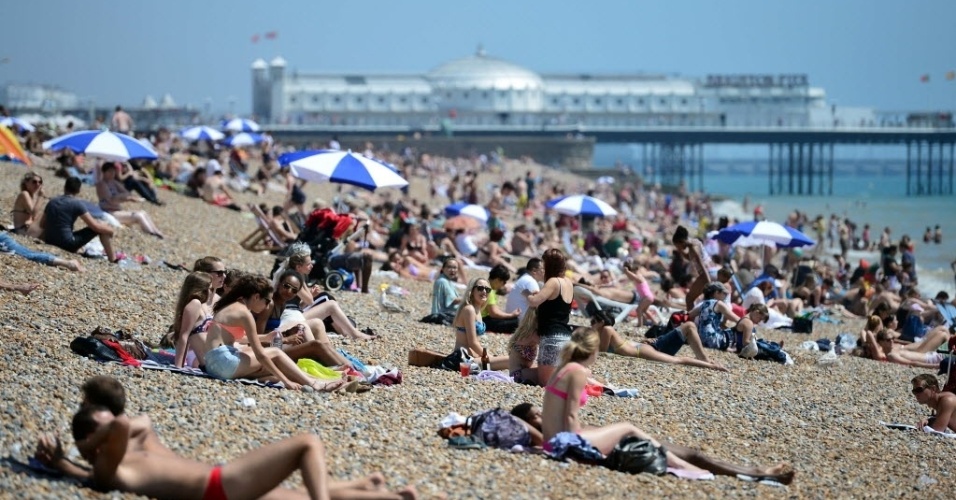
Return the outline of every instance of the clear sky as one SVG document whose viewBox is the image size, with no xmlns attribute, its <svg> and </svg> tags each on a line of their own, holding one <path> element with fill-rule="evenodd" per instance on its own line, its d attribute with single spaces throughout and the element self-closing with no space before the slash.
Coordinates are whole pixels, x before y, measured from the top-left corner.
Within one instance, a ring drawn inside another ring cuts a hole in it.
<svg viewBox="0 0 956 500">
<path fill-rule="evenodd" d="M 102 105 L 138 106 L 146 94 L 159 98 L 169 92 L 178 103 L 201 106 L 210 98 L 213 110 L 227 110 L 231 98 L 240 113 L 251 108 L 250 64 L 257 58 L 285 57 L 291 70 L 316 71 L 424 73 L 444 62 L 474 53 L 479 43 L 492 55 L 543 73 L 614 73 L 647 72 L 698 76 L 734 73 L 805 73 L 839 105 L 873 106 L 883 110 L 956 109 L 956 81 L 945 81 L 946 72 L 956 70 L 956 0 L 673 0 L 643 1 L 487 0 L 325 1 L 169 0 L 154 2 L 135 0 L 31 0 L 5 2 L 0 55 L 0 82 L 55 84 Z M 277 30 L 277 39 L 252 42 L 251 37 Z M 928 83 L 919 82 L 924 73 L 931 77 Z"/>
</svg>

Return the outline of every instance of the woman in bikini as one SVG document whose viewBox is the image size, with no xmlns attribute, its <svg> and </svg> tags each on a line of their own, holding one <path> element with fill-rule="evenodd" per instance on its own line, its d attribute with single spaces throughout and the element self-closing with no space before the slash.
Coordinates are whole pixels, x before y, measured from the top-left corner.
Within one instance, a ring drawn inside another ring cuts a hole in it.
<svg viewBox="0 0 956 500">
<path fill-rule="evenodd" d="M 336 332 L 354 339 L 367 340 L 376 338 L 375 334 L 370 327 L 361 332 L 355 327 L 341 308 L 337 301 L 329 299 L 327 294 L 322 294 L 322 288 L 318 284 L 311 287 L 301 286 L 296 295 L 306 320 L 314 319 L 323 320 L 330 317 Z M 305 277 L 309 276 L 314 266 L 311 254 L 311 250 L 307 245 L 298 243 L 292 245 L 291 253 L 286 262 L 281 265 L 274 276 L 279 276 L 287 269 L 293 270 Z M 274 282 L 278 285 L 278 279 Z"/>
<path fill-rule="evenodd" d="M 34 224 L 43 213 L 40 201 L 44 197 L 42 177 L 36 173 L 31 171 L 24 175 L 20 184 L 20 192 L 15 200 L 12 212 L 14 227 L 13 233 L 39 238 L 42 236 L 42 229 L 39 224 Z"/>
<path fill-rule="evenodd" d="M 509 339 L 508 346 L 509 372 L 515 382 L 533 385 L 540 385 L 538 377 L 538 371 L 534 364 L 537 356 L 540 339 L 537 334 L 537 309 L 532 307 L 527 310 L 521 320 L 516 330 Z"/>
<path fill-rule="evenodd" d="M 399 250 L 402 255 L 413 257 L 417 262 L 429 262 L 428 251 L 428 241 L 424 234 L 420 231 L 417 221 L 405 222 L 405 232 L 401 239 L 401 242 Z"/>
<path fill-rule="evenodd" d="M 286 308 L 286 304 L 295 298 L 304 281 L 301 275 L 293 270 L 287 270 L 279 276 L 279 285 L 273 294 L 271 304 L 256 316 L 257 331 L 262 341 L 272 342 L 276 334 L 283 336 L 282 349 L 293 361 L 303 358 L 315 359 L 324 365 L 348 371 L 352 368 L 351 363 L 334 348 L 327 335 L 323 321 L 316 319 L 301 321 L 287 321 L 283 324 L 283 312 Z M 362 375 L 356 372 L 349 372 L 350 375 Z M 280 331 L 281 326 L 285 331 Z"/>
<path fill-rule="evenodd" d="M 646 359 L 651 361 L 724 371 L 729 371 L 718 363 L 710 361 L 706 356 L 695 328 L 691 322 L 681 325 L 679 329 L 675 329 L 660 337 L 654 342 L 644 343 L 630 342 L 622 338 L 620 334 L 614 329 L 615 318 L 605 310 L 597 310 L 591 318 L 591 325 L 600 335 L 600 351 L 623 356 Z M 703 355 L 702 359 L 675 356 L 665 351 L 675 348 L 679 350 L 685 343 L 692 346 L 697 354 Z M 660 350 L 656 343 L 660 341 Z"/>
<path fill-rule="evenodd" d="M 212 275 L 202 272 L 192 272 L 186 277 L 179 293 L 173 325 L 174 330 L 173 341 L 175 348 L 175 366 L 180 369 L 186 365 L 188 351 L 200 352 L 206 339 L 206 332 L 212 317 L 212 308 L 208 301 L 210 295 L 214 293 L 212 286 Z M 196 362 L 190 365 L 200 366 L 203 360 L 197 356 Z"/>
<path fill-rule="evenodd" d="M 624 437 L 635 436 L 649 441 L 656 446 L 665 446 L 668 466 L 699 474 L 708 473 L 733 476 L 740 474 L 762 479 L 770 479 L 785 484 L 792 482 L 794 472 L 791 466 L 785 463 L 770 467 L 745 467 L 718 461 L 695 449 L 660 441 L 630 423 L 616 423 L 600 427 L 585 427 L 581 421 L 579 411 L 587 402 L 586 385 L 599 350 L 600 336 L 596 330 L 589 328 L 577 328 L 561 352 L 561 363 L 545 387 L 541 416 L 541 428 L 544 442 L 543 449 L 549 452 L 554 448 L 552 440 L 560 433 L 572 433 L 578 435 L 607 456 Z"/>
<path fill-rule="evenodd" d="M 418 261 L 410 255 L 403 255 L 398 251 L 392 251 L 388 256 L 388 261 L 382 265 L 381 270 L 394 272 L 403 278 L 416 281 L 433 282 L 437 277 L 439 271 L 423 263 Z"/>
<path fill-rule="evenodd" d="M 322 382 L 307 375 L 280 349 L 263 347 L 257 334 L 253 313 L 260 313 L 268 307 L 273 289 L 265 277 L 249 275 L 241 277 L 230 291 L 217 302 L 213 310 L 214 316 L 207 332 L 205 344 L 195 353 L 204 362 L 206 372 L 220 379 L 227 380 L 265 373 L 274 377 L 287 388 L 295 390 L 306 387 L 322 391 L 334 391 L 344 388 L 351 383 L 346 379 L 329 382 Z M 249 346 L 237 348 L 236 344 L 239 339 L 245 339 Z"/>
<path fill-rule="evenodd" d="M 117 166 L 111 162 L 106 162 L 101 168 L 101 179 L 95 184 L 100 208 L 111 214 L 124 225 L 137 224 L 145 234 L 149 234 L 163 240 L 164 236 L 159 230 L 146 212 L 141 210 L 135 211 L 123 210 L 122 202 L 143 202 L 143 198 L 129 192 L 117 178 Z"/>
<path fill-rule="evenodd" d="M 479 312 L 486 303 L 491 287 L 488 280 L 483 278 L 474 278 L 469 282 L 462 299 L 462 303 L 457 312 L 452 325 L 455 331 L 455 344 L 453 353 L 464 348 L 473 359 L 480 358 L 484 349 L 478 337 L 485 334 L 486 329 L 485 324 L 481 319 Z M 507 356 L 490 356 L 492 370 L 500 370 L 508 368 L 509 360 Z"/>
<path fill-rule="evenodd" d="M 224 263 L 218 257 L 212 256 L 207 256 L 196 260 L 193 267 L 193 271 L 205 272 L 211 275 L 212 279 L 212 288 L 215 292 L 208 298 L 207 303 L 210 308 L 216 304 L 220 298 L 218 291 L 223 288 L 226 278 L 227 272 Z"/>
</svg>

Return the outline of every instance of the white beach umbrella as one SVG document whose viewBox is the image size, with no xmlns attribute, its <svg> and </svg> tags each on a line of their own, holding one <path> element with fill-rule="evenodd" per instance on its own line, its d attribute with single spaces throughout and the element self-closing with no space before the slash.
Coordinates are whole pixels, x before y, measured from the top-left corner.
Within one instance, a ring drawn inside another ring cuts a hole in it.
<svg viewBox="0 0 956 500">
<path fill-rule="evenodd" d="M 736 246 L 757 246 L 761 245 L 772 246 L 779 248 L 791 248 L 815 245 L 816 242 L 796 229 L 769 221 L 748 221 L 728 227 L 718 232 L 715 239 L 722 242 Z"/>
<path fill-rule="evenodd" d="M 31 132 L 35 130 L 35 127 L 30 123 L 20 118 L 10 117 L 4 117 L 0 119 L 0 124 L 7 127 L 14 131 L 14 127 L 18 127 L 28 132 Z"/>
<path fill-rule="evenodd" d="M 350 151 L 328 150 L 317 150 L 288 153 L 279 157 L 279 165 L 289 165 L 294 176 L 306 180 L 320 182 L 326 181 L 358 186 L 371 191 L 381 187 L 404 187 L 408 185 L 407 181 L 398 174 L 380 162 L 361 155 L 354 154 Z"/>
<path fill-rule="evenodd" d="M 224 120 L 221 125 L 223 130 L 238 132 L 260 132 L 260 126 L 255 122 L 251 120 L 242 118 L 235 118 L 230 120 Z"/>
<path fill-rule="evenodd" d="M 221 132 L 208 126 L 197 126 L 193 127 L 185 128 L 179 132 L 179 135 L 184 138 L 191 141 L 207 140 L 218 141 L 224 139 L 225 135 Z"/>
<path fill-rule="evenodd" d="M 233 147 L 240 147 L 253 145 L 261 143 L 264 137 L 260 134 L 243 132 L 227 138 L 222 142 L 227 145 Z"/>
<path fill-rule="evenodd" d="M 80 153 L 105 159 L 109 161 L 126 161 L 136 158 L 156 159 L 158 155 L 154 149 L 127 135 L 106 131 L 93 130 L 75 132 L 44 142 L 43 147 L 48 150 L 57 151 L 64 149 L 70 149 L 76 153 Z"/>
<path fill-rule="evenodd" d="M 459 215 L 468 216 L 483 222 L 487 222 L 489 217 L 488 210 L 483 206 L 475 204 L 469 204 L 461 202 L 446 206 L 444 210 L 446 215 L 450 217 L 458 216 Z"/>
<path fill-rule="evenodd" d="M 596 198 L 585 195 L 573 195 L 555 199 L 550 201 L 546 205 L 561 214 L 575 216 L 587 216 L 602 217 L 616 215 L 618 212 L 605 202 Z"/>
</svg>

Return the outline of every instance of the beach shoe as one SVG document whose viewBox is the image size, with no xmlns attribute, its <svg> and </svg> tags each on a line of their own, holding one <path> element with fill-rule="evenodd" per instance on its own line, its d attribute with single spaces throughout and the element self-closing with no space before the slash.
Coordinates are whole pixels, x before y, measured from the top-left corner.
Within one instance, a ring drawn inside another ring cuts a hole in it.
<svg viewBox="0 0 956 500">
<path fill-rule="evenodd" d="M 755 357 L 758 353 L 758 349 L 757 345 L 756 340 L 752 338 L 750 342 L 742 348 L 740 352 L 740 356 L 747 359 L 751 359 Z"/>
</svg>

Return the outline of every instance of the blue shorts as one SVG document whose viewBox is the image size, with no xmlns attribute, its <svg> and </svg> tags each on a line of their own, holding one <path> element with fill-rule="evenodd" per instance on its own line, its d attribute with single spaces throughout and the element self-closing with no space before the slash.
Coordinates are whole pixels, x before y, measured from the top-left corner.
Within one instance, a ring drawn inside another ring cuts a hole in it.
<svg viewBox="0 0 956 500">
<path fill-rule="evenodd" d="M 657 338 L 653 345 L 654 349 L 659 352 L 674 356 L 686 343 L 686 338 L 680 328 L 676 328 Z"/>
<path fill-rule="evenodd" d="M 220 379 L 227 380 L 233 379 L 240 363 L 239 351 L 235 346 L 223 344 L 207 352 L 204 358 L 205 366 L 205 371 L 209 374 Z"/>
</svg>

